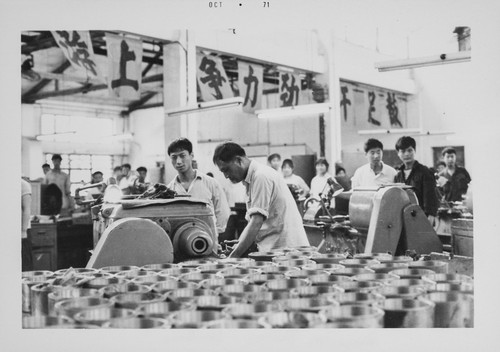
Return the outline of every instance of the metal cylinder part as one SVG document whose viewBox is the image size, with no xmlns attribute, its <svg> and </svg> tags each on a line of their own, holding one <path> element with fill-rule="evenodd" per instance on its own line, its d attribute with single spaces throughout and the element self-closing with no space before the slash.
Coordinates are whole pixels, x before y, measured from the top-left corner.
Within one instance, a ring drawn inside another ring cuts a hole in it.
<svg viewBox="0 0 500 352">
<path fill-rule="evenodd" d="M 167 293 L 166 296 L 169 301 L 182 302 L 194 302 L 196 297 L 210 295 L 215 295 L 215 292 L 213 290 L 194 288 L 182 288 L 180 289 L 174 290 Z"/>
<path fill-rule="evenodd" d="M 283 274 L 283 275 L 291 270 L 300 270 L 300 268 L 296 267 L 291 267 L 272 265 L 274 266 L 264 267 L 259 270 L 263 273 L 268 274 Z"/>
<path fill-rule="evenodd" d="M 112 319 L 104 324 L 103 323 L 103 327 L 107 328 L 130 329 L 163 329 L 170 328 L 170 324 L 167 320 L 158 318 L 148 318 L 130 317 L 125 318 L 120 318 Z"/>
<path fill-rule="evenodd" d="M 352 279 L 355 281 L 376 281 L 384 283 L 386 283 L 392 280 L 398 279 L 400 278 L 396 275 L 392 275 L 385 273 L 370 273 L 366 274 L 361 274 L 353 276 Z"/>
<path fill-rule="evenodd" d="M 394 270 L 408 268 L 408 264 L 403 262 L 384 262 L 384 263 L 369 265 L 368 268 L 376 272 L 377 273 L 388 273 Z"/>
<path fill-rule="evenodd" d="M 51 315 L 55 314 L 54 306 L 58 302 L 64 300 L 73 298 L 88 297 L 93 297 L 102 298 L 102 294 L 96 289 L 90 289 L 73 287 L 61 287 L 54 289 L 54 291 L 48 294 L 48 314 Z"/>
<path fill-rule="evenodd" d="M 307 328 L 325 322 L 325 318 L 317 313 L 312 313 L 295 311 L 293 312 L 277 312 L 269 313 L 262 317 L 258 321 L 264 324 L 268 324 L 274 328 Z"/>
<path fill-rule="evenodd" d="M 237 319 L 222 319 L 217 321 L 207 323 L 205 328 L 214 329 L 250 329 L 267 328 L 271 328 L 271 326 L 267 324 L 255 320 Z"/>
<path fill-rule="evenodd" d="M 287 299 L 292 298 L 291 291 L 287 290 L 278 290 L 274 291 L 262 291 L 253 293 L 249 293 L 246 297 L 249 303 L 254 303 L 263 301 L 266 302 L 279 302 Z"/>
<path fill-rule="evenodd" d="M 286 311 L 295 311 L 304 312 L 319 313 L 321 310 L 331 306 L 340 305 L 337 301 L 323 297 L 311 297 L 309 298 L 291 298 L 283 301 L 283 306 Z"/>
<path fill-rule="evenodd" d="M 271 262 L 275 257 L 279 257 L 284 256 L 285 252 L 253 252 L 248 254 L 248 256 L 256 261 L 260 261 Z"/>
<path fill-rule="evenodd" d="M 365 267 L 366 268 L 345 268 L 341 269 L 331 272 L 332 275 L 353 276 L 368 273 L 375 273 L 374 271 L 370 269 Z"/>
<path fill-rule="evenodd" d="M 89 309 L 100 308 L 110 308 L 114 305 L 110 300 L 98 297 L 80 297 L 78 298 L 73 298 L 67 299 L 57 302 L 54 306 L 54 311 L 58 314 L 65 315 L 71 318 L 73 318 L 76 313 Z"/>
<path fill-rule="evenodd" d="M 385 297 L 377 293 L 360 292 L 352 291 L 354 292 L 349 292 L 335 293 L 334 295 L 328 296 L 330 297 L 341 305 L 349 304 L 370 305 L 376 305 L 378 306 L 382 304 L 385 299 Z"/>
<path fill-rule="evenodd" d="M 431 328 L 434 324 L 434 312 L 435 304 L 428 300 L 420 299 L 391 298 L 384 301 L 383 307 L 382 307 L 385 313 L 384 320 L 384 327 L 389 328 Z"/>
<path fill-rule="evenodd" d="M 22 311 L 25 313 L 31 314 L 31 287 L 37 284 L 43 283 L 55 277 L 54 273 L 50 271 L 26 271 L 22 273 Z"/>
<path fill-rule="evenodd" d="M 323 274 L 311 276 L 308 279 L 312 286 L 330 286 L 339 282 L 344 281 L 352 281 L 351 277 L 347 276 L 337 275 L 332 275 L 328 273 L 327 274 Z"/>
<path fill-rule="evenodd" d="M 157 302 L 162 302 L 166 300 L 166 295 L 157 293 L 149 292 L 144 293 L 132 292 L 124 293 L 118 294 L 112 297 L 111 301 L 117 308 L 121 308 L 136 309 L 142 305 Z"/>
<path fill-rule="evenodd" d="M 151 286 L 152 287 L 152 291 L 157 293 L 161 293 L 161 294 L 180 289 L 193 289 L 198 288 L 197 284 L 193 282 L 189 282 L 179 281 L 176 279 L 168 279 L 168 280 L 160 282 Z"/>
<path fill-rule="evenodd" d="M 55 325 L 68 324 L 72 324 L 73 320 L 65 316 L 31 316 L 27 317 L 23 317 L 22 322 L 22 327 L 25 329 L 33 329 L 46 328 Z"/>
<path fill-rule="evenodd" d="M 410 279 L 408 278 L 417 279 L 421 279 L 423 276 L 436 273 L 434 271 L 427 269 L 409 269 L 405 268 L 407 269 L 399 269 L 393 270 L 389 272 L 390 275 L 394 275 L 402 279 Z"/>
<path fill-rule="evenodd" d="M 192 256 L 190 257 L 206 255 L 211 252 L 214 245 L 212 237 L 201 228 L 196 226 L 182 227 L 182 231 L 179 235 L 177 245 L 180 252 L 185 256 Z"/>
<path fill-rule="evenodd" d="M 339 263 L 347 268 L 363 268 L 372 265 L 376 264 L 380 264 L 380 261 L 373 259 L 365 259 L 359 258 L 361 259 L 345 259 L 340 261 Z"/>
<path fill-rule="evenodd" d="M 334 284 L 335 286 L 341 289 L 345 292 L 362 292 L 367 293 L 374 292 L 378 292 L 379 289 L 385 285 L 381 282 L 373 281 L 354 281 L 340 281 Z"/>
<path fill-rule="evenodd" d="M 216 288 L 228 285 L 244 285 L 248 283 L 247 281 L 240 279 L 233 279 L 231 278 L 227 279 L 218 277 L 216 278 L 212 278 L 204 280 L 198 283 L 200 288 L 211 289 L 216 289 Z M 258 275 L 262 275 L 260 274 L 255 274 Z"/>
<path fill-rule="evenodd" d="M 95 309 L 90 309 L 76 313 L 74 316 L 74 320 L 82 324 L 89 324 L 101 326 L 108 322 L 112 319 L 133 317 L 137 315 L 135 311 L 131 309 L 111 308 L 97 308 Z"/>
<path fill-rule="evenodd" d="M 254 294 L 266 290 L 266 287 L 262 285 L 249 284 L 245 285 L 241 285 L 237 284 L 238 285 L 230 285 L 218 287 L 216 290 L 217 293 L 221 295 L 226 296 L 242 298 L 246 298 L 250 294 Z"/>
<path fill-rule="evenodd" d="M 435 303 L 434 320 L 434 327 L 447 328 L 470 328 L 474 327 L 474 306 L 473 295 L 459 292 L 432 292 L 425 295 L 424 297 Z"/>
<path fill-rule="evenodd" d="M 173 314 L 171 317 L 172 327 L 175 328 L 202 328 L 206 326 L 208 322 L 211 322 L 223 319 L 226 317 L 221 311 L 215 310 L 195 310 L 191 311 L 183 310 Z"/>
<path fill-rule="evenodd" d="M 290 278 L 300 278 L 305 279 L 311 276 L 325 274 L 323 275 L 328 275 L 330 274 L 326 271 L 322 270 L 310 269 L 303 269 L 299 270 L 292 270 L 288 272 L 285 273 L 285 277 Z"/>
<path fill-rule="evenodd" d="M 310 259 L 319 264 L 338 264 L 341 260 L 345 260 L 346 259 L 346 255 L 345 254 L 335 253 L 327 253 L 325 254 L 321 254 L 312 256 Z"/>
<path fill-rule="evenodd" d="M 339 288 L 334 286 L 328 285 L 319 285 L 315 286 L 304 286 L 295 288 L 291 290 L 291 296 L 294 298 L 311 298 L 325 296 L 329 296 L 334 293 L 340 292 Z"/>
<path fill-rule="evenodd" d="M 330 307 L 320 312 L 320 315 L 323 315 L 327 321 L 327 323 L 318 324 L 313 326 L 315 328 L 384 328 L 384 311 L 378 307 L 354 304 L 348 304 L 344 305 Z"/>
<path fill-rule="evenodd" d="M 322 270 L 330 273 L 345 268 L 345 266 L 339 264 L 329 263 L 320 263 L 322 264 L 306 265 L 301 268 L 304 269 L 309 269 Z"/>
<path fill-rule="evenodd" d="M 257 269 L 243 268 L 227 268 L 225 269 L 220 271 L 216 274 L 220 277 L 227 278 L 243 278 L 251 274 L 257 273 L 261 272 Z"/>
<path fill-rule="evenodd" d="M 82 286 L 84 288 L 88 288 L 99 289 L 110 285 L 129 282 L 128 281 L 128 280 L 115 277 L 104 277 L 100 278 L 95 278 L 89 281 L 85 282 Z"/>
<path fill-rule="evenodd" d="M 264 286 L 268 288 L 271 291 L 288 291 L 294 288 L 296 288 L 302 286 L 306 286 L 310 284 L 307 280 L 299 279 L 277 279 L 275 280 L 271 280 L 267 282 Z"/>
<path fill-rule="evenodd" d="M 263 316 L 268 313 L 273 312 L 277 312 L 281 310 L 282 306 L 275 302 L 271 302 L 261 301 L 254 303 L 243 303 L 231 304 L 224 308 L 223 312 L 228 315 L 235 319 L 244 319 L 255 320 Z"/>
<path fill-rule="evenodd" d="M 54 290 L 54 287 L 48 283 L 41 283 L 43 284 L 38 284 L 31 287 L 31 314 L 35 316 L 36 315 L 48 315 L 49 313 L 48 294 Z"/>
<path fill-rule="evenodd" d="M 389 261 L 393 259 L 392 255 L 388 253 L 357 253 L 352 257 L 355 259 L 374 259 L 379 261 L 380 262 L 385 261 Z"/>
<path fill-rule="evenodd" d="M 166 269 L 177 268 L 181 266 L 179 264 L 169 263 L 163 263 L 161 264 L 151 264 L 145 265 L 141 267 L 141 270 L 152 271 L 158 272 L 162 271 Z"/>
<path fill-rule="evenodd" d="M 215 274 L 225 269 L 234 268 L 236 264 L 209 264 L 201 266 L 197 269 L 199 269 L 200 273 L 207 274 Z"/>
<path fill-rule="evenodd" d="M 180 276 L 179 275 L 179 280 L 183 281 L 190 282 L 198 283 L 204 280 L 215 278 L 216 278 L 220 277 L 218 276 L 214 273 L 209 273 L 193 272 L 191 273 L 184 274 Z"/>
<path fill-rule="evenodd" d="M 168 318 L 173 314 L 179 311 L 184 310 L 193 310 L 196 308 L 195 304 L 187 302 L 156 302 L 154 303 L 146 304 L 139 307 L 136 312 L 139 317 L 147 317 Z"/>
<path fill-rule="evenodd" d="M 434 260 L 430 260 L 428 261 L 414 261 L 409 263 L 409 268 L 412 269 L 429 269 L 434 271 L 437 273 L 447 273 L 448 271 L 448 263 L 443 261 Z"/>
<path fill-rule="evenodd" d="M 104 298 L 110 298 L 119 294 L 126 293 L 146 293 L 151 291 L 150 287 L 144 285 L 140 285 L 133 283 L 123 283 L 119 284 L 115 284 L 104 287 L 99 290 Z"/>
<path fill-rule="evenodd" d="M 377 292 L 387 298 L 401 298 L 414 299 L 424 294 L 425 290 L 421 287 L 417 286 L 384 286 Z"/>
<path fill-rule="evenodd" d="M 201 296 L 195 297 L 194 301 L 196 305 L 197 310 L 222 310 L 229 305 L 242 302 L 244 301 L 242 298 L 234 296 L 221 296 L 207 295 L 205 296 Z"/>
<path fill-rule="evenodd" d="M 190 260 L 179 263 L 179 265 L 183 268 L 195 269 L 199 271 L 199 268 L 203 266 L 208 265 L 216 264 L 218 263 L 214 260 L 206 259 L 192 259 L 194 260 Z"/>
</svg>

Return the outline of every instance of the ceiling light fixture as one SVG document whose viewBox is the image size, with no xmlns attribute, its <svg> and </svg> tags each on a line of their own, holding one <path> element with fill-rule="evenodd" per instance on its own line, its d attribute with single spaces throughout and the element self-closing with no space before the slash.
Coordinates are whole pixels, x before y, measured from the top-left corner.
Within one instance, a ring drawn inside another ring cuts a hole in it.
<svg viewBox="0 0 500 352">
<path fill-rule="evenodd" d="M 457 63 L 467 62 L 471 61 L 471 51 L 464 51 L 460 52 L 436 55 L 425 57 L 406 59 L 398 60 L 394 60 L 379 62 L 375 63 L 375 68 L 380 72 L 384 72 L 396 70 L 408 69 L 439 65 Z"/>
<path fill-rule="evenodd" d="M 179 107 L 174 109 L 166 110 L 167 116 L 177 116 L 186 114 L 191 113 L 195 113 L 203 111 L 225 108 L 241 106 L 244 101 L 242 97 L 234 97 L 236 98 L 231 98 L 212 101 L 206 102 L 197 103 L 196 105 Z"/>
</svg>

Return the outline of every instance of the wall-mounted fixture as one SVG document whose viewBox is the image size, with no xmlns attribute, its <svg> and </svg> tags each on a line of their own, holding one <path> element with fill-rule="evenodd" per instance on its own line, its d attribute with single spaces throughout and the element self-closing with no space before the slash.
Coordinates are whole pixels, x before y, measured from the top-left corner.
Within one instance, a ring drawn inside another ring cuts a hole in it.
<svg viewBox="0 0 500 352">
<path fill-rule="evenodd" d="M 207 102 L 202 102 L 195 105 L 179 107 L 174 109 L 166 110 L 167 116 L 177 116 L 192 113 L 210 110 L 223 108 L 236 107 L 242 105 L 244 101 L 242 97 L 231 98 L 218 100 Z"/>
<path fill-rule="evenodd" d="M 423 67 L 440 65 L 447 64 L 467 62 L 471 61 L 471 51 L 463 51 L 459 52 L 429 56 L 425 57 L 406 59 L 398 60 L 394 60 L 379 62 L 375 63 L 375 68 L 380 72 L 384 72 L 396 70 L 409 69 Z"/>
</svg>

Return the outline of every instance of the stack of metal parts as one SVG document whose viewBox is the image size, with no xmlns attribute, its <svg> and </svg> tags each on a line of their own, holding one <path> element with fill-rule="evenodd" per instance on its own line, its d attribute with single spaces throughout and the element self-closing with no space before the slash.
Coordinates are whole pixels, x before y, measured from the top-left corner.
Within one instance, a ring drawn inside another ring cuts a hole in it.
<svg viewBox="0 0 500 352">
<path fill-rule="evenodd" d="M 319 254 L 314 247 L 299 247 L 260 253 L 252 253 L 249 258 L 205 259 L 172 264 L 154 264 L 141 267 L 130 266 L 104 267 L 99 269 L 73 268 L 53 272 L 45 271 L 23 272 L 22 279 L 23 301 L 23 328 L 366 328 L 473 327 L 473 279 L 464 275 L 447 273 L 447 263 L 440 261 L 415 261 L 410 257 L 385 254 L 357 254 L 351 259 L 342 254 Z"/>
</svg>

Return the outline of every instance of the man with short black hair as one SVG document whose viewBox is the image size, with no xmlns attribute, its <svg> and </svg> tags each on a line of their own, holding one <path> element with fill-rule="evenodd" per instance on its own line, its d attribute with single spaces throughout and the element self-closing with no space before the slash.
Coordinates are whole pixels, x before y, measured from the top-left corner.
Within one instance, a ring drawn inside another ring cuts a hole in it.
<svg viewBox="0 0 500 352">
<path fill-rule="evenodd" d="M 379 140 L 370 138 L 366 141 L 364 147 L 365 155 L 369 163 L 358 168 L 351 179 L 352 183 L 351 188 L 380 186 L 386 184 L 393 183 L 397 172 L 395 169 L 382 162 L 383 152 L 383 145 Z"/>
<path fill-rule="evenodd" d="M 462 196 L 467 193 L 469 183 L 471 182 L 471 177 L 465 168 L 461 167 L 456 164 L 456 150 L 447 146 L 442 152 L 443 159 L 447 167 L 438 174 L 441 182 L 444 194 L 444 199 L 449 202 L 454 201 L 463 201 Z"/>
<path fill-rule="evenodd" d="M 146 181 L 147 172 L 147 168 L 142 166 L 138 168 L 137 167 L 136 171 L 138 174 L 138 176 L 134 181 L 132 188 L 132 194 L 141 194 L 145 192 L 149 187 L 150 183 Z"/>
<path fill-rule="evenodd" d="M 416 196 L 421 207 L 431 223 L 433 225 L 438 207 L 438 202 L 435 177 L 427 167 L 421 164 L 415 159 L 416 143 L 412 137 L 406 136 L 402 136 L 396 143 L 395 147 L 399 157 L 403 163 L 399 169 L 394 181 L 398 183 L 403 183 L 413 187 Z"/>
<path fill-rule="evenodd" d="M 239 242 L 229 257 L 241 257 L 256 243 L 259 251 L 267 251 L 278 248 L 302 246 L 308 246 L 309 242 L 303 226 L 302 219 L 292 195 L 284 179 L 274 170 L 270 167 L 249 159 L 241 146 L 232 142 L 226 142 L 216 147 L 213 158 L 214 163 L 224 175 L 228 179 L 233 183 L 243 182 L 246 188 L 247 196 L 247 216 L 248 223 L 239 238 Z"/>
<path fill-rule="evenodd" d="M 168 187 L 181 195 L 190 195 L 194 198 L 197 198 L 206 201 L 214 212 L 216 228 L 219 234 L 224 232 L 230 215 L 230 209 L 224 192 L 220 184 L 213 178 L 208 176 L 193 168 L 193 160 L 194 156 L 192 148 L 192 143 L 186 138 L 179 138 L 170 143 L 167 151 L 172 163 L 178 174 L 168 185 Z"/>
<path fill-rule="evenodd" d="M 122 176 L 118 184 L 124 195 L 130 195 L 134 182 L 137 177 L 134 173 L 131 172 L 131 165 L 127 163 L 126 163 L 121 166 Z"/>
<path fill-rule="evenodd" d="M 48 163 L 44 163 L 42 166 L 42 169 L 45 176 L 51 169 L 49 164 Z"/>
<path fill-rule="evenodd" d="M 71 196 L 71 184 L 70 180 L 69 175 L 64 172 L 62 172 L 60 167 L 62 160 L 61 154 L 53 154 L 51 159 L 53 164 L 53 168 L 45 174 L 44 184 L 56 184 L 62 193 L 62 202 L 61 213 L 66 213 L 73 209 L 73 199 Z"/>
</svg>

